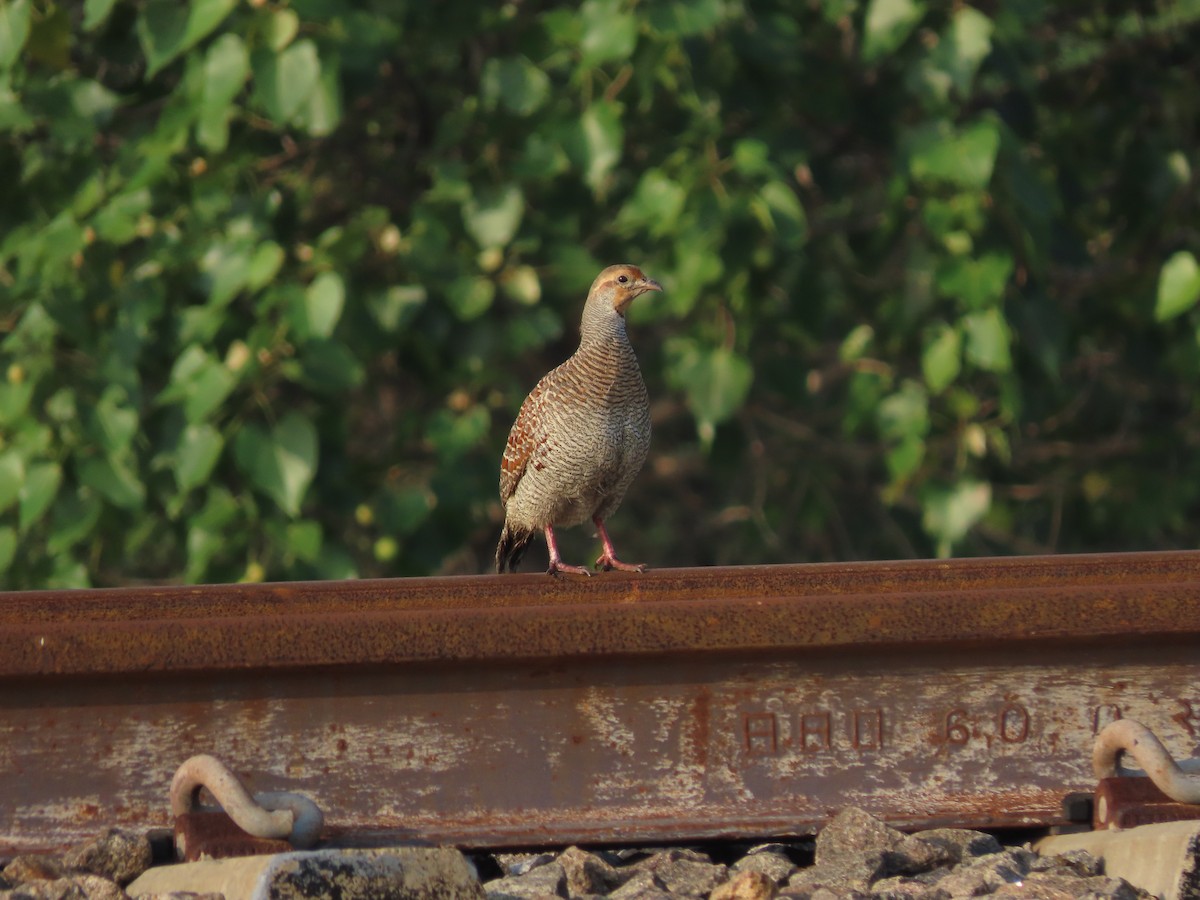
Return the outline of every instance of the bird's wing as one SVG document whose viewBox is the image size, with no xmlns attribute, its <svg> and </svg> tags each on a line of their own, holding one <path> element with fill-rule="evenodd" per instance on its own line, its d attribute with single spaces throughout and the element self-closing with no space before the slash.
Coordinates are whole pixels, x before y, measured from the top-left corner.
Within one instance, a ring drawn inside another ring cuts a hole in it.
<svg viewBox="0 0 1200 900">
<path fill-rule="evenodd" d="M 542 424 L 542 408 L 549 389 L 548 378 L 543 378 L 526 398 L 522 405 L 509 435 L 502 459 L 499 487 L 502 504 L 506 504 L 515 492 L 536 450 L 545 440 L 545 433 Z"/>
</svg>

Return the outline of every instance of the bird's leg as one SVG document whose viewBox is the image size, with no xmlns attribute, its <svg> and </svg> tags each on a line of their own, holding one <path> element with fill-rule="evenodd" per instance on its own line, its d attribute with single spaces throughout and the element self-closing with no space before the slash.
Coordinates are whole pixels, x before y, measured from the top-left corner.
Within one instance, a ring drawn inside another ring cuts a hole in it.
<svg viewBox="0 0 1200 900">
<path fill-rule="evenodd" d="M 591 572 L 585 566 L 575 566 L 562 563 L 552 525 L 546 525 L 544 531 L 549 553 L 549 567 L 546 574 L 555 575 L 561 572 L 590 576 Z"/>
<path fill-rule="evenodd" d="M 637 572 L 644 572 L 647 567 L 643 564 L 631 564 L 620 561 L 616 556 L 614 546 L 602 519 L 598 516 L 594 516 L 593 521 L 596 526 L 603 545 L 603 552 L 596 562 L 596 567 L 605 570 L 617 569 L 622 571 Z"/>
</svg>

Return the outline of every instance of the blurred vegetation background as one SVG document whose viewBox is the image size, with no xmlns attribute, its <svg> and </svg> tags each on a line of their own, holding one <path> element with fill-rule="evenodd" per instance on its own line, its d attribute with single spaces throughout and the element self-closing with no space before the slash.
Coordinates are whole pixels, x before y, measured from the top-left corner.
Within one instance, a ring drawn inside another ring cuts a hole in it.
<svg viewBox="0 0 1200 900">
<path fill-rule="evenodd" d="M 0 581 L 8 588 L 479 572 L 489 569 L 499 522 L 497 462 L 516 409 L 538 377 L 573 352 L 585 289 L 604 264 L 638 263 L 667 289 L 634 305 L 629 328 L 653 398 L 652 457 L 611 527 L 622 556 L 662 566 L 1192 547 L 1200 543 L 1200 414 L 1195 387 L 1200 370 L 1200 89 L 1200 2 L 945 3 L 911 0 L 587 0 L 581 3 L 371 0 L 0 0 Z M 595 540 L 581 528 L 562 536 L 569 560 L 591 559 Z"/>
</svg>

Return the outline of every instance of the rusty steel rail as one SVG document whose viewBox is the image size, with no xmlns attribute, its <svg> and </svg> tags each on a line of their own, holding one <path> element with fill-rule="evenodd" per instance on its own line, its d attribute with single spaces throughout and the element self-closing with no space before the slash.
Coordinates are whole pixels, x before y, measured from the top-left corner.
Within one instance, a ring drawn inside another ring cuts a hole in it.
<svg viewBox="0 0 1200 900">
<path fill-rule="evenodd" d="M 581 579 L 527 575 L 0 594 L 0 852 L 59 847 L 109 824 L 169 825 L 168 789 L 174 769 L 189 756 L 209 752 L 231 765 L 253 791 L 292 789 L 314 798 L 326 813 L 326 837 L 340 843 L 422 840 L 491 847 L 809 834 L 840 806 L 858 804 L 902 826 L 1023 826 L 1057 823 L 1064 792 L 1092 789 L 1091 748 L 1095 736 L 1111 719 L 1134 717 L 1158 733 L 1175 757 L 1196 756 L 1200 731 L 1200 552 L 672 570 Z"/>
</svg>

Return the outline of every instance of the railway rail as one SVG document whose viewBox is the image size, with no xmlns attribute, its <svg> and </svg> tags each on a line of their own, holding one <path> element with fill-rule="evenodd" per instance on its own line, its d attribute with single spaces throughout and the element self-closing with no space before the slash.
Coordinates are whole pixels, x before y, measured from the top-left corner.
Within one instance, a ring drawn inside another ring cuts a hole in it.
<svg viewBox="0 0 1200 900">
<path fill-rule="evenodd" d="M 810 835 L 843 806 L 860 806 L 901 827 L 1028 827 L 1061 824 L 1063 794 L 1095 788 L 1090 756 L 1096 735 L 1111 721 L 1131 717 L 1153 730 L 1177 759 L 1200 752 L 1200 551 L 1027 558 L 665 570 L 582 579 L 521 575 L 0 594 L 0 854 L 62 848 L 106 825 L 169 826 L 167 794 L 175 768 L 195 754 L 213 754 L 231 766 L 251 790 L 296 790 L 320 803 L 327 841 L 348 846 L 412 840 L 491 848 Z"/>
</svg>

